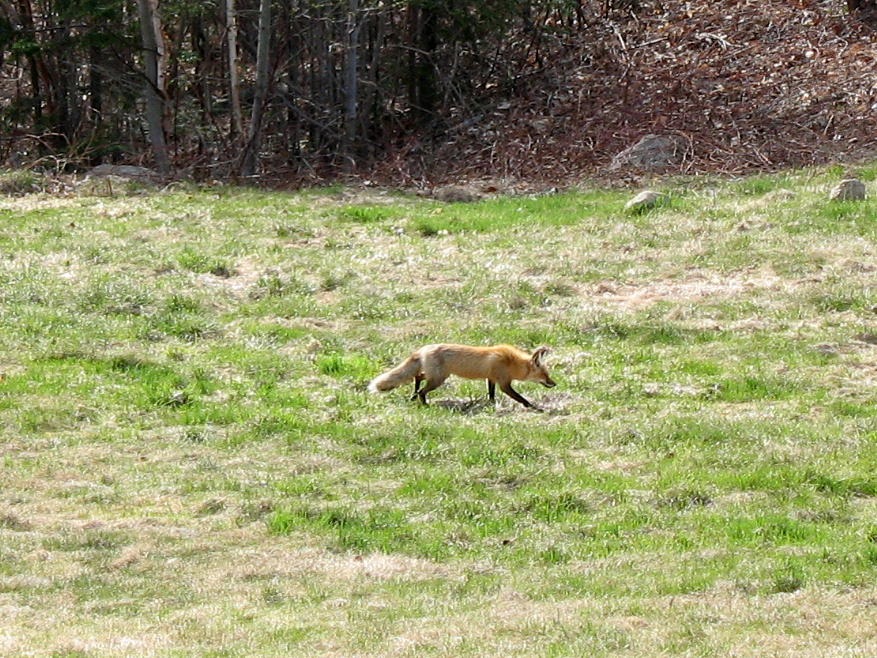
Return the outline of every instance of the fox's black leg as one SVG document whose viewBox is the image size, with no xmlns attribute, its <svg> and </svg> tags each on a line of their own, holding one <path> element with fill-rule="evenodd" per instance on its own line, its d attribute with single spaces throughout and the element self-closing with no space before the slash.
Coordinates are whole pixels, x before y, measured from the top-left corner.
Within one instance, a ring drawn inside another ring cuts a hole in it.
<svg viewBox="0 0 877 658">
<path fill-rule="evenodd" d="M 493 402 L 495 401 L 495 389 L 496 385 L 494 381 L 488 380 L 488 396 L 490 401 Z"/>
<path fill-rule="evenodd" d="M 420 385 L 423 380 L 423 378 L 419 376 L 415 376 L 414 383 L 414 391 L 412 396 L 410 399 L 413 401 L 419 397 L 419 389 Z"/>
<path fill-rule="evenodd" d="M 427 405 L 426 394 L 440 386 L 444 382 L 444 378 L 440 380 L 427 380 L 425 386 L 417 393 L 423 405 Z"/>
<path fill-rule="evenodd" d="M 499 385 L 501 390 L 514 400 L 522 404 L 526 407 L 533 407 L 533 405 L 527 400 L 513 389 L 509 383 Z"/>
</svg>

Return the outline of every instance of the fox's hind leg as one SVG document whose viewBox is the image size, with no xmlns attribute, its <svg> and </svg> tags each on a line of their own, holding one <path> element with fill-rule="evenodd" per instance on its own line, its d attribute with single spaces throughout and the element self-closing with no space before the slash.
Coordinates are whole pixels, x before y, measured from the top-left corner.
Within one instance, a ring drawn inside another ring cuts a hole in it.
<svg viewBox="0 0 877 658">
<path fill-rule="evenodd" d="M 414 389 L 413 394 L 410 399 L 413 401 L 419 397 L 419 389 L 421 384 L 424 379 L 424 377 L 418 374 L 414 379 Z"/>
<path fill-rule="evenodd" d="M 442 385 L 446 378 L 432 378 L 426 380 L 425 386 L 417 394 L 422 404 L 427 406 L 426 394 Z"/>
</svg>

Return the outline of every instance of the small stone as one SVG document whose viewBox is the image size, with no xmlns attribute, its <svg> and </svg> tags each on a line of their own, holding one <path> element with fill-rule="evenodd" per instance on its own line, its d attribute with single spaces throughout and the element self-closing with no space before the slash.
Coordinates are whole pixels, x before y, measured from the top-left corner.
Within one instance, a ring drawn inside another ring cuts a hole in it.
<svg viewBox="0 0 877 658">
<path fill-rule="evenodd" d="M 625 210 L 631 212 L 641 212 L 655 207 L 659 202 L 663 202 L 666 198 L 664 194 L 651 190 L 644 190 L 638 194 L 632 199 L 625 204 Z"/>
<path fill-rule="evenodd" d="M 865 199 L 866 191 L 865 184 L 858 180 L 850 178 L 842 180 L 839 184 L 832 189 L 830 193 L 830 199 L 833 201 L 856 201 Z"/>
</svg>

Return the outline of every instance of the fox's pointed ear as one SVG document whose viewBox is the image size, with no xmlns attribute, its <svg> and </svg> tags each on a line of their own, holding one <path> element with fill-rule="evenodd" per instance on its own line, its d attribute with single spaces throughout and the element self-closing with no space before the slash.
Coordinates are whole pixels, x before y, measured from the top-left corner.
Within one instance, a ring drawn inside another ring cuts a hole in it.
<svg viewBox="0 0 877 658">
<path fill-rule="evenodd" d="M 536 349 L 533 353 L 531 359 L 534 364 L 540 365 L 543 358 L 549 351 L 549 348 L 544 346 Z"/>
</svg>

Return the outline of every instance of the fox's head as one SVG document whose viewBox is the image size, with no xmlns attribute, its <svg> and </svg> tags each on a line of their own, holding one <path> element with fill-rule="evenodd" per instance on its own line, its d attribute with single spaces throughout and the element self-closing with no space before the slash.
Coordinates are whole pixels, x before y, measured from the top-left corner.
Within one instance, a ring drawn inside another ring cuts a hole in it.
<svg viewBox="0 0 877 658">
<path fill-rule="evenodd" d="M 530 360 L 527 380 L 537 382 L 548 388 L 554 387 L 556 384 L 551 378 L 543 361 L 544 356 L 550 351 L 547 347 L 540 347 L 533 352 Z"/>
</svg>

